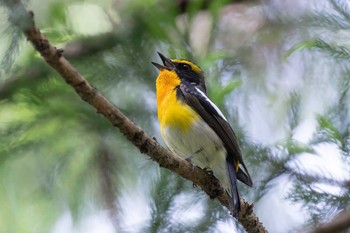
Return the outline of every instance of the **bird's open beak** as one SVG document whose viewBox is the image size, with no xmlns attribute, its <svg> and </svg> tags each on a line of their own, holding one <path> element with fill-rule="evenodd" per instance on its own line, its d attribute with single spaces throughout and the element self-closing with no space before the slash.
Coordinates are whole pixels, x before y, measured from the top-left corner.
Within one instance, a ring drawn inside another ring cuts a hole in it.
<svg viewBox="0 0 350 233">
<path fill-rule="evenodd" d="M 155 66 L 160 70 L 165 69 L 169 70 L 173 70 L 175 67 L 175 66 L 172 61 L 168 58 L 167 58 L 162 54 L 158 52 L 158 54 L 162 60 L 162 61 L 164 65 L 161 65 L 157 63 L 153 62 L 151 63 Z"/>
</svg>

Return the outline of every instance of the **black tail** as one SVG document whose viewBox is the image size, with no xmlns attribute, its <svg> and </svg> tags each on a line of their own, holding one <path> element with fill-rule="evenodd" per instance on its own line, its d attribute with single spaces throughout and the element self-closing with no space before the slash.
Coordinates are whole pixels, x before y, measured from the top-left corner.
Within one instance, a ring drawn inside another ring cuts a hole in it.
<svg viewBox="0 0 350 233">
<path fill-rule="evenodd" d="M 227 191 L 227 192 L 229 199 L 229 208 L 233 216 L 237 216 L 241 209 L 240 201 L 240 197 L 238 191 L 237 184 L 237 180 L 234 163 L 233 163 L 232 159 L 226 159 L 227 168 L 228 172 L 231 189 L 231 192 Z"/>
<path fill-rule="evenodd" d="M 243 171 L 240 166 L 239 168 L 236 175 L 238 180 L 239 180 L 250 187 L 254 186 L 253 185 L 253 183 L 250 176 L 249 172 L 248 172 L 246 167 L 244 163 L 242 161 L 241 165 L 243 166 L 244 170 L 245 171 Z"/>
</svg>

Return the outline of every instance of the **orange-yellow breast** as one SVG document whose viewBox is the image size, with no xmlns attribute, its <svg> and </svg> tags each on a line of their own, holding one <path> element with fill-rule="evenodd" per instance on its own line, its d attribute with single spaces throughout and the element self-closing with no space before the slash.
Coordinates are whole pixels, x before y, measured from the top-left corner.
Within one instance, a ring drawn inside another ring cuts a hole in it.
<svg viewBox="0 0 350 233">
<path fill-rule="evenodd" d="M 181 81 L 174 71 L 169 71 L 165 69 L 161 70 L 156 82 L 157 96 L 158 114 L 158 118 L 160 123 L 161 129 L 168 126 L 172 127 L 176 127 L 180 128 L 182 132 L 188 131 L 192 126 L 193 122 L 199 119 L 199 115 L 186 104 L 176 99 L 176 87 L 179 86 Z"/>
</svg>

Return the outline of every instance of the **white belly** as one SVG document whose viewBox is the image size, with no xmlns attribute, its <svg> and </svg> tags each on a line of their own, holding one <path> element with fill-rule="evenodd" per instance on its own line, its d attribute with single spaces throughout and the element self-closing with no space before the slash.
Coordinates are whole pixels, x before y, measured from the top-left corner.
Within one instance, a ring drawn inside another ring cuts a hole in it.
<svg viewBox="0 0 350 233">
<path fill-rule="evenodd" d="M 168 147 L 175 153 L 183 158 L 192 157 L 192 163 L 202 168 L 208 168 L 213 171 L 214 176 L 218 179 L 226 190 L 230 190 L 230 186 L 228 178 L 226 163 L 226 151 L 221 140 L 213 130 L 202 120 L 197 122 L 196 122 L 188 132 L 184 132 L 175 127 L 167 127 L 163 129 L 163 137 Z"/>
</svg>

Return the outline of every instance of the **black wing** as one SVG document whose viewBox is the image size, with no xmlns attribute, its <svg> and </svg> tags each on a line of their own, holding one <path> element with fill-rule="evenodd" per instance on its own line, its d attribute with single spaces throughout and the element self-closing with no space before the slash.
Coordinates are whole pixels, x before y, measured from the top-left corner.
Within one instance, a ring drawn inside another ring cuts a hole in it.
<svg viewBox="0 0 350 233">
<path fill-rule="evenodd" d="M 236 171 L 235 177 L 242 182 L 251 187 L 253 184 L 251 178 L 247 169 L 243 161 L 242 156 L 235 133 L 221 112 L 215 104 L 199 89 L 186 82 L 182 82 L 178 88 L 177 92 L 178 96 L 184 99 L 203 119 L 217 134 L 222 141 L 228 153 L 227 158 L 227 163 L 232 163 L 236 165 L 237 161 L 244 167 L 244 171 L 240 168 Z"/>
</svg>

